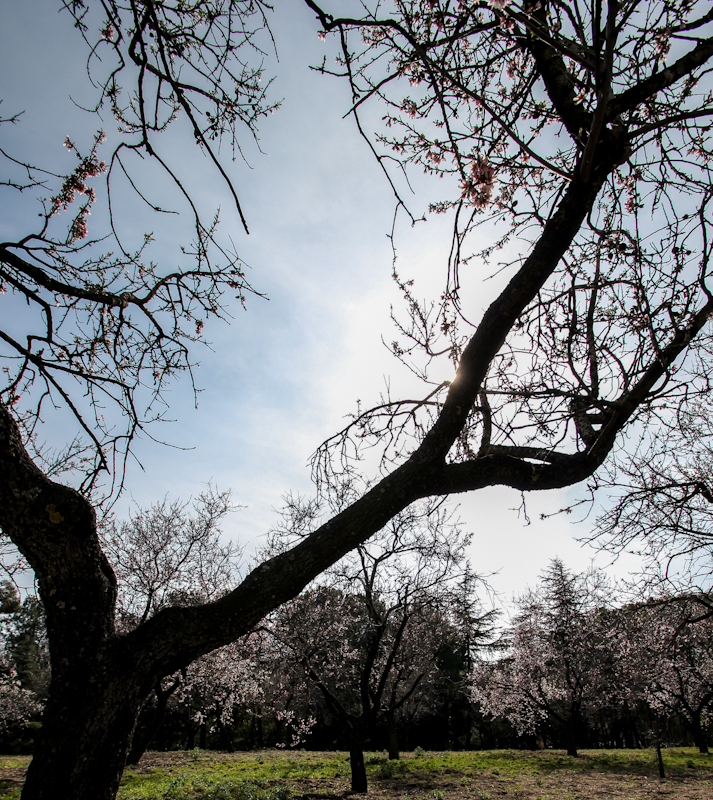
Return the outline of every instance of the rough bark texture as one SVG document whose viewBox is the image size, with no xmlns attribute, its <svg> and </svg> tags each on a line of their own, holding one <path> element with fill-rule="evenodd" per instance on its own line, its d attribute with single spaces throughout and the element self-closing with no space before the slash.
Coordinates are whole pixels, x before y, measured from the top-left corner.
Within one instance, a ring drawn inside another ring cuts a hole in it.
<svg viewBox="0 0 713 800">
<path fill-rule="evenodd" d="M 388 737 L 388 756 L 390 760 L 398 760 L 400 757 L 396 721 L 395 715 L 393 712 L 387 715 Z"/>
</svg>

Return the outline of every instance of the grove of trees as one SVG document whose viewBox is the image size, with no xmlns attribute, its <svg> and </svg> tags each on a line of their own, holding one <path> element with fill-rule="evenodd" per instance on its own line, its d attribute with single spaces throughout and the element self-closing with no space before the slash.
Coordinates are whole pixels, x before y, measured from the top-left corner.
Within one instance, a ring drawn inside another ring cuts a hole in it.
<svg viewBox="0 0 713 800">
<path fill-rule="evenodd" d="M 713 700 L 712 623 L 707 611 L 711 596 L 659 596 L 644 602 L 616 605 L 611 584 L 597 571 L 576 575 L 556 559 L 542 576 L 538 585 L 518 599 L 517 611 L 505 635 L 508 647 L 498 659 L 481 659 L 472 672 L 472 697 L 486 715 L 508 721 L 520 735 L 530 735 L 533 742 L 564 745 L 573 757 L 581 747 L 633 747 L 688 738 L 707 754 Z"/>
<path fill-rule="evenodd" d="M 232 194 L 234 212 L 246 228 L 242 205 L 216 143 L 237 147 L 275 107 L 264 78 L 271 8 L 258 0 L 65 0 L 59 4 L 85 44 L 96 104 L 89 109 L 112 123 L 83 151 L 68 137 L 66 147 L 77 163 L 66 175 L 42 152 L 29 162 L 2 150 L 4 202 L 36 198 L 36 207 L 0 247 L 0 301 L 14 312 L 0 317 L 0 528 L 33 570 L 45 615 L 51 680 L 23 798 L 112 799 L 116 793 L 140 710 L 162 681 L 211 651 L 230 644 L 417 502 L 502 484 L 526 492 L 596 482 L 599 469 L 629 464 L 631 439 L 663 443 L 687 410 L 708 397 L 710 368 L 710 235 L 713 14 L 708 3 L 691 0 L 560 0 L 470 2 L 415 0 L 355 5 L 353 16 L 309 0 L 318 33 L 336 48 L 337 67 L 321 66 L 348 81 L 354 100 L 350 112 L 394 190 L 399 213 L 410 214 L 398 181 L 413 170 L 444 177 L 427 207 L 454 219 L 453 243 L 441 294 L 422 304 L 407 277 L 394 273 L 406 305 L 392 353 L 425 381 L 422 395 L 411 400 L 389 395 L 358 413 L 317 451 L 313 466 L 318 492 L 328 500 L 323 516 L 298 543 L 259 562 L 229 593 L 212 598 L 187 588 L 193 600 L 155 608 L 130 601 L 137 623 L 125 627 L 117 610 L 117 573 L 125 567 L 105 549 L 96 517 L 102 498 L 121 491 L 126 461 L 151 421 L 161 418 L 170 380 L 191 370 L 193 345 L 203 338 L 206 321 L 223 314 L 226 291 L 244 302 L 251 291 L 241 262 L 212 209 L 206 213 L 161 148 L 165 130 L 189 131 L 186 146 L 201 151 Z M 140 177 L 148 168 L 162 174 L 183 207 L 192 233 L 176 262 L 155 263 L 150 227 L 136 240 L 136 203 L 153 215 L 167 210 Z M 462 286 L 487 262 L 506 276 L 504 288 L 482 315 L 462 301 Z M 54 406 L 64 409 L 78 431 L 58 453 L 43 447 L 41 419 Z M 137 192 L 122 209 L 112 189 L 122 175 Z M 584 697 L 569 696 L 570 718 L 583 714 Z M 433 378 L 444 361 L 453 379 Z M 21 124 L 18 110 L 1 122 Z"/>
</svg>

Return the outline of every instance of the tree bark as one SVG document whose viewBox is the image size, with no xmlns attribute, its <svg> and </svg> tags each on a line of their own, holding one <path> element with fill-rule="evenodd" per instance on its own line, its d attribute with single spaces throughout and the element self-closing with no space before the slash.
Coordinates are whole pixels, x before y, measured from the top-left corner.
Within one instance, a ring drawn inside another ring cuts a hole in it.
<svg viewBox="0 0 713 800">
<path fill-rule="evenodd" d="M 655 747 L 656 749 L 657 761 L 659 776 L 662 779 L 666 778 L 665 773 L 664 763 L 662 758 L 661 741 L 657 733 L 656 738 Z"/>
<path fill-rule="evenodd" d="M 387 715 L 388 745 L 388 756 L 390 760 L 398 760 L 400 756 L 397 729 L 395 714 L 392 712 Z"/>
<path fill-rule="evenodd" d="M 117 792 L 142 697 L 139 688 L 129 679 L 109 675 L 101 676 L 101 666 L 96 664 L 85 670 L 73 669 L 73 680 L 53 678 L 34 757 L 29 766 L 22 795 L 23 800 L 55 800 L 60 797 L 75 800 L 113 800 Z"/>
<path fill-rule="evenodd" d="M 351 779 L 351 793 L 366 793 L 368 789 L 363 750 L 364 744 L 364 734 L 360 723 L 354 723 L 351 728 L 350 735 L 350 757 Z"/>
<path fill-rule="evenodd" d="M 153 691 L 156 698 L 156 706 L 149 713 L 149 718 L 144 726 L 140 728 L 141 716 L 139 716 L 126 763 L 132 765 L 137 764 L 156 735 L 164 721 L 166 713 L 168 701 L 180 684 L 176 682 L 164 690 L 161 686 L 159 681 Z"/>
<path fill-rule="evenodd" d="M 579 723 L 579 716 L 577 712 L 573 712 L 568 720 L 566 725 L 567 747 L 567 755 L 576 758 L 578 757 L 578 751 L 577 747 L 578 743 Z"/>
<path fill-rule="evenodd" d="M 701 723 L 701 715 L 695 713 L 689 723 L 691 730 L 695 746 L 698 747 L 700 754 L 708 754 L 709 750 L 706 737 L 705 732 Z"/>
</svg>

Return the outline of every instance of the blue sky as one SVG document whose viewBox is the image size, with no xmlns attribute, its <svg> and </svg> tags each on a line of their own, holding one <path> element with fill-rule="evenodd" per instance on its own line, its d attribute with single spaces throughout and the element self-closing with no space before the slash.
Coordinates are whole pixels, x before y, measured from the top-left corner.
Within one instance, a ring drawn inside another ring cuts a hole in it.
<svg viewBox="0 0 713 800">
<path fill-rule="evenodd" d="M 309 71 L 330 46 L 317 39 L 318 25 L 300 0 L 282 0 L 271 23 L 279 55 L 272 98 L 284 100 L 282 108 L 264 121 L 259 135 L 263 154 L 247 145 L 249 165 L 224 159 L 236 184 L 251 231 L 246 237 L 231 212 L 225 189 L 195 152 L 176 142 L 175 157 L 188 160 L 194 189 L 203 201 L 224 207 L 223 224 L 230 227 L 241 257 L 251 266 L 250 281 L 270 299 L 249 298 L 246 312 L 235 304 L 232 325 L 213 324 L 206 333 L 213 346 L 193 354 L 201 364 L 196 373 L 201 392 L 197 410 L 186 381 L 177 383 L 169 395 L 171 423 L 151 432 L 183 449 L 168 448 L 144 438 L 135 450 L 144 468 L 133 465 L 117 512 L 125 514 L 131 501 L 145 506 L 167 495 L 189 498 L 211 481 L 221 489 L 232 488 L 236 502 L 245 506 L 224 525 L 226 534 L 244 543 L 248 554 L 272 524 L 285 492 L 311 494 L 308 459 L 319 443 L 341 426 L 358 399 L 373 403 L 388 379 L 397 394 L 413 385 L 381 343 L 393 336 L 388 310 L 401 302 L 390 277 L 392 253 L 388 237 L 395 205 L 388 186 L 351 120 L 341 118 L 350 106 L 347 84 Z M 58 159 L 64 135 L 85 139 L 97 126 L 72 104 L 87 96 L 84 44 L 53 0 L 0 0 L 0 91 L 3 113 L 26 109 L 21 125 L 0 132 L 4 148 Z M 588 532 L 587 523 L 575 526 L 563 515 L 541 522 L 539 516 L 569 504 L 577 490 L 528 496 L 529 526 L 519 512 L 519 493 L 500 488 L 459 498 L 462 520 L 475 533 L 471 563 L 481 573 L 499 572 L 490 582 L 506 599 L 522 590 L 557 555 L 573 569 L 584 569 L 596 553 L 574 541 Z M 438 292 L 444 277 L 449 244 L 449 220 L 438 216 L 412 229 L 403 218 L 397 228 L 398 265 L 403 274 L 416 278 L 417 293 Z M 498 284 L 471 275 L 468 298 L 471 319 L 484 309 Z M 21 234 L 25 209 L 5 209 L 0 234 L 5 240 Z M 66 431 L 50 420 L 47 437 L 61 440 Z M 625 558 L 613 570 L 620 575 L 634 563 Z M 414 207 L 422 212 L 429 198 L 414 198 Z M 4 313 L 11 296 L 0 296 L 0 315 Z M 21 310 L 15 305 L 9 311 L 21 326 Z M 608 558 L 600 555 L 595 563 L 606 566 Z"/>
</svg>

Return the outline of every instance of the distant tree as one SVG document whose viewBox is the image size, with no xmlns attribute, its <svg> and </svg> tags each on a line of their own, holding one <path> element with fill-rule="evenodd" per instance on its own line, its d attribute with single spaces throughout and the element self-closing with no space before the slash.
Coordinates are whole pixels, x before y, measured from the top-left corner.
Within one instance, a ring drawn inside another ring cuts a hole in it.
<svg viewBox="0 0 713 800">
<path fill-rule="evenodd" d="M 117 582 L 116 621 L 124 631 L 132 630 L 163 608 L 174 606 L 196 606 L 215 599 L 228 592 L 236 580 L 239 550 L 234 543 L 221 541 L 221 521 L 233 508 L 230 492 L 220 492 L 211 487 L 196 498 L 191 512 L 188 503 L 164 500 L 147 509 L 135 508 L 127 521 L 118 522 L 113 516 L 105 518 L 99 530 L 103 547 L 112 565 Z M 212 667 L 226 663 L 225 654 L 218 654 L 191 669 L 190 680 L 185 670 L 156 680 L 152 693 L 144 702 L 126 762 L 136 764 L 163 723 L 170 699 L 180 687 L 187 695 L 186 681 L 197 684 L 199 674 L 204 685 Z M 246 669 L 243 657 L 223 676 L 212 670 L 215 680 L 213 691 L 220 692 L 219 685 L 231 684 L 230 671 Z M 229 650 L 237 657 L 237 650 L 234 644 Z"/>
<path fill-rule="evenodd" d="M 45 615 L 42 602 L 31 593 L 27 593 L 21 603 L 17 588 L 9 581 L 4 581 L 0 586 L 0 628 L 5 661 L 11 665 L 12 672 L 24 690 L 29 691 L 40 705 L 46 698 L 50 677 L 50 659 L 48 649 Z"/>
<path fill-rule="evenodd" d="M 4 746 L 15 748 L 39 717 L 47 692 L 49 681 L 49 659 L 42 603 L 35 597 L 29 594 L 21 603 L 17 589 L 9 580 L 0 583 L 0 733 Z M 20 747 L 28 746 L 23 742 Z"/>
<path fill-rule="evenodd" d="M 173 605 L 196 605 L 213 600 L 226 593 L 234 584 L 237 577 L 237 560 L 241 552 L 235 543 L 221 540 L 221 522 L 233 508 L 230 491 L 220 492 L 210 487 L 194 500 L 192 512 L 187 502 L 163 500 L 147 509 L 136 508 L 126 521 L 118 522 L 113 516 L 104 520 L 99 531 L 103 549 L 110 561 L 118 584 L 116 615 L 128 630 L 144 622 L 162 608 Z"/>
<path fill-rule="evenodd" d="M 32 691 L 23 688 L 13 665 L 3 661 L 0 665 L 0 735 L 4 735 L 27 725 L 31 719 L 36 718 L 41 710 L 42 706 Z"/>
<path fill-rule="evenodd" d="M 219 733 L 221 749 L 232 751 L 235 747 L 228 731 L 238 711 L 249 710 L 257 714 L 257 709 L 264 706 L 266 698 L 265 685 L 268 681 L 264 661 L 261 657 L 262 643 L 260 636 L 253 634 L 196 659 L 180 676 L 174 677 L 179 683 L 174 699 L 175 704 L 186 708 L 192 721 L 196 722 L 204 731 L 208 725 Z"/>
<path fill-rule="evenodd" d="M 368 137 L 360 112 L 365 103 L 379 103 L 371 147 L 398 192 L 399 168 L 444 176 L 431 210 L 452 213 L 456 228 L 446 284 L 433 302 L 420 303 L 408 280 L 397 275 L 409 312 L 392 351 L 429 383 L 420 396 L 390 397 L 358 413 L 317 455 L 314 473 L 323 492 L 334 492 L 369 445 L 381 448 L 381 468 L 353 499 L 291 550 L 259 564 L 229 595 L 199 606 L 167 607 L 126 633 L 115 626 L 116 579 L 100 544 L 90 493 L 108 473 L 107 493 L 122 485 L 124 457 L 147 422 L 160 416 L 166 381 L 192 365 L 190 352 L 207 319 L 221 315 L 224 290 L 243 298 L 250 289 L 229 241 L 219 240 L 213 214 L 201 212 L 160 146 L 160 132 L 178 117 L 232 192 L 239 217 L 237 194 L 213 147 L 223 133 L 232 145 L 236 125 L 246 122 L 250 136 L 259 117 L 268 112 L 259 35 L 268 9 L 257 0 L 198 0 L 189 4 L 150 0 L 63 3 L 85 39 L 98 92 L 95 110 L 115 116 L 119 131 L 106 133 L 110 154 L 102 158 L 102 133 L 83 144 L 66 141 L 72 164 L 46 167 L 2 153 L 7 172 L 0 185 L 8 203 L 39 193 L 45 199 L 0 246 L 2 300 L 19 310 L 0 319 L 4 373 L 0 409 L 0 525 L 33 569 L 45 610 L 53 673 L 41 733 L 24 788 L 24 800 L 62 796 L 85 800 L 113 800 L 140 707 L 157 682 L 199 657 L 246 634 L 265 616 L 417 500 L 502 485 L 525 491 L 571 486 L 591 478 L 637 425 L 651 428 L 709 390 L 711 291 L 710 65 L 713 58 L 713 17 L 708 3 L 688 0 L 457 3 L 446 0 L 364 4 L 358 17 L 340 17 L 307 0 L 323 33 L 337 35 L 339 65 L 353 91 L 352 113 Z M 151 236 L 133 236 L 135 204 L 161 215 L 148 164 L 159 170 L 190 217 L 193 243 L 159 266 L 149 258 Z M 53 403 L 74 419 L 84 439 L 53 455 L 38 441 L 38 422 Z M 505 277 L 505 286 L 481 317 L 481 302 L 462 302 L 471 266 L 492 260 Z M 137 194 L 123 226 L 111 181 L 125 170 Z M 106 226 L 95 233 L 88 225 L 88 212 L 103 205 Z M 67 473 L 83 494 L 55 480 L 64 466 L 85 471 Z M 483 232 L 489 238 L 474 242 L 472 253 L 469 234 Z M 106 190 L 96 188 L 101 174 L 110 179 Z"/>
<path fill-rule="evenodd" d="M 465 547 L 470 538 L 443 512 L 426 507 L 397 515 L 381 532 L 336 565 L 315 587 L 279 609 L 269 629 L 282 646 L 277 657 L 291 665 L 301 690 L 316 692 L 334 717 L 349 731 L 352 792 L 366 792 L 367 782 L 363 753 L 368 738 L 373 738 L 380 721 L 387 725 L 390 758 L 398 758 L 397 719 L 408 703 L 415 704 L 428 695 L 428 688 L 438 673 L 438 656 L 457 622 L 451 611 L 465 564 Z M 470 607 L 469 630 L 458 632 L 470 638 L 473 647 L 481 636 L 487 614 L 473 615 L 474 596 L 464 599 Z M 475 588 L 471 579 L 468 588 L 471 593 Z M 306 516 L 297 510 L 299 521 Z"/>
<path fill-rule="evenodd" d="M 571 573 L 560 560 L 554 560 L 543 574 L 537 587 L 519 598 L 513 623 L 506 635 L 510 643 L 509 653 L 498 662 L 483 661 L 475 667 L 472 677 L 474 698 L 486 713 L 508 719 L 520 733 L 535 733 L 544 721 L 552 721 L 563 730 L 569 756 L 577 756 L 579 743 L 584 729 L 585 715 L 601 704 L 612 689 L 607 683 L 612 676 L 604 671 L 611 660 L 610 647 L 599 616 L 610 600 L 610 591 L 601 574 L 593 571 L 579 575 Z"/>
<path fill-rule="evenodd" d="M 702 754 L 709 752 L 706 732 L 713 707 L 713 619 L 700 616 L 700 603 L 696 598 L 672 597 L 665 600 L 659 599 L 625 611 L 626 626 L 620 637 L 620 677 L 632 694 L 647 705 L 657 717 L 664 719 L 679 716 Z"/>
</svg>

